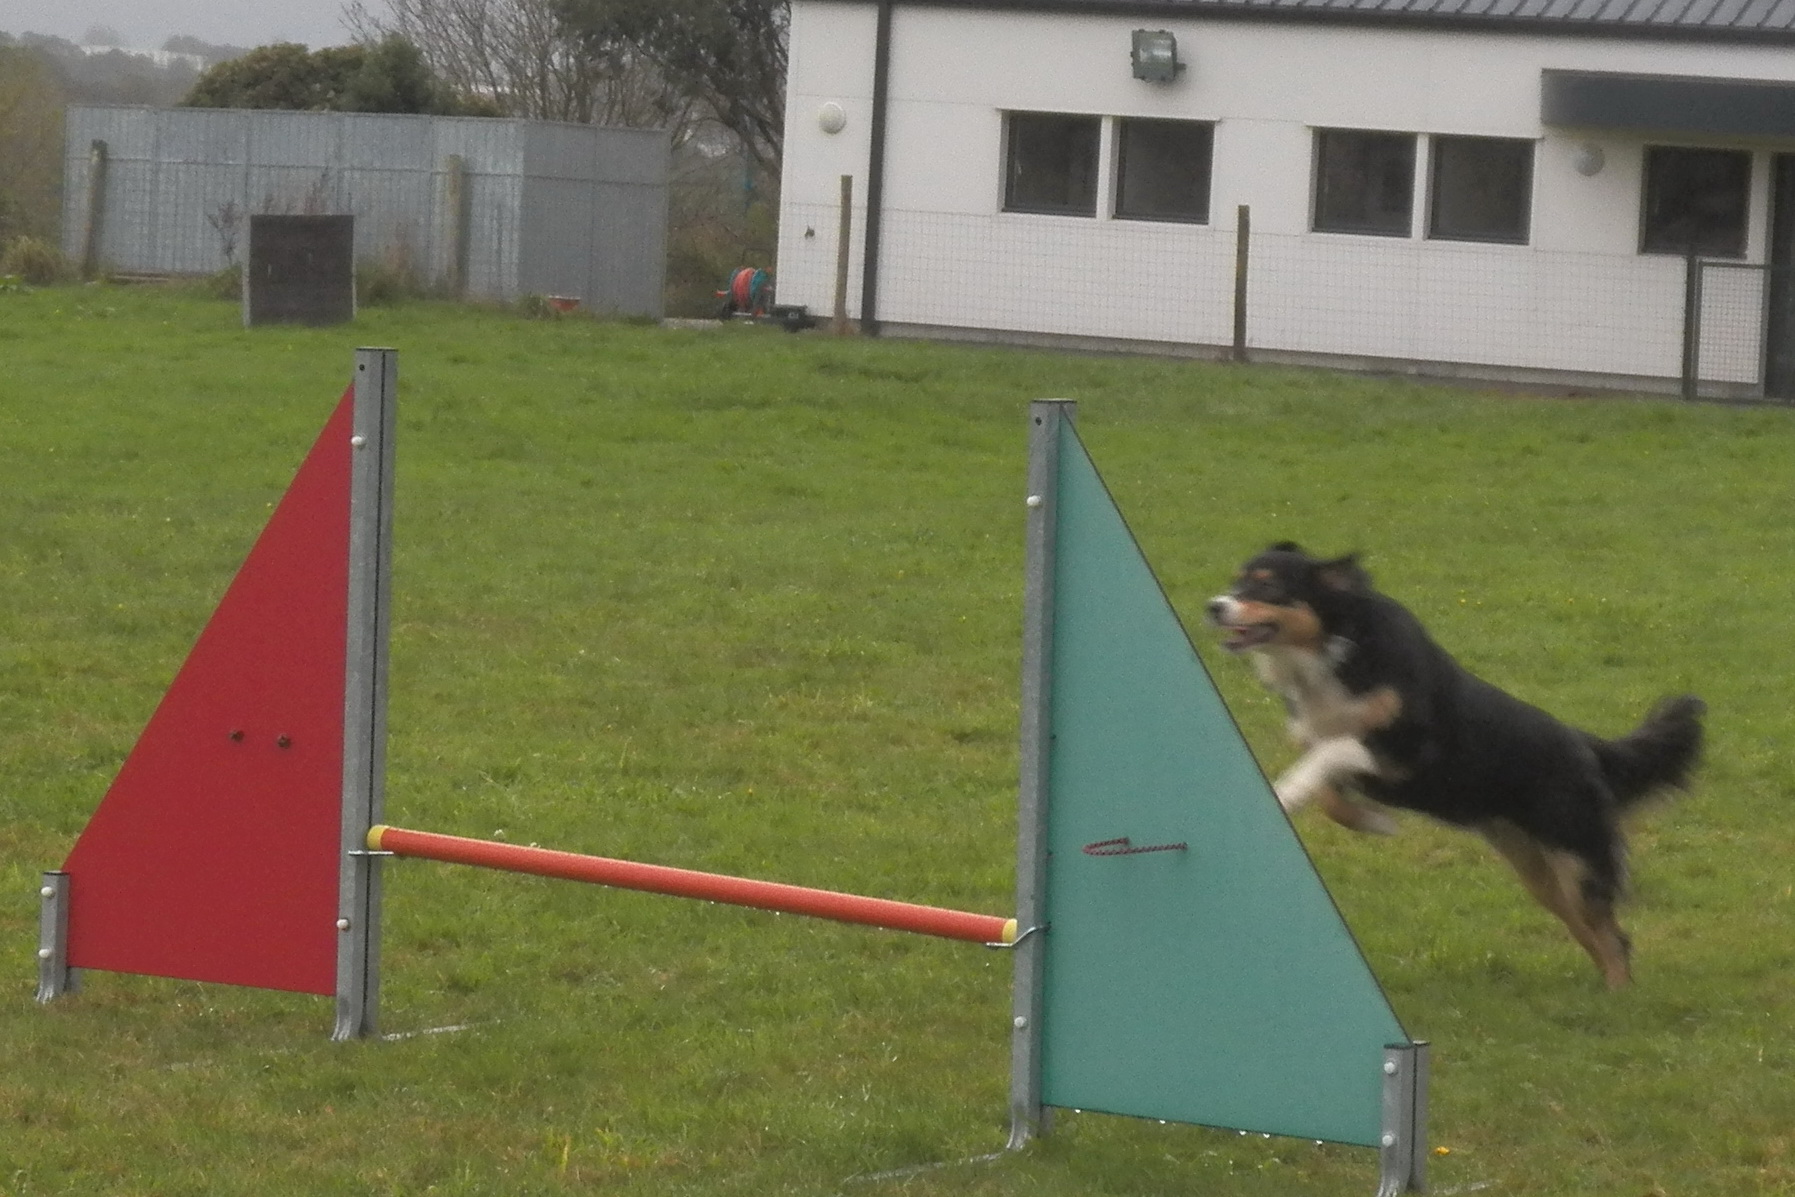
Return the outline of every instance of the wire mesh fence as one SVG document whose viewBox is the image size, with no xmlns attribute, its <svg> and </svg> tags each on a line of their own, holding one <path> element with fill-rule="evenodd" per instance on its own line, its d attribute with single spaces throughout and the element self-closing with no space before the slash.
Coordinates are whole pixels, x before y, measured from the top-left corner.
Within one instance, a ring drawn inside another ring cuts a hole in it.
<svg viewBox="0 0 1795 1197">
<path fill-rule="evenodd" d="M 1237 230 L 1232 220 L 1208 225 L 889 209 L 882 214 L 875 314 L 881 322 L 935 328 L 1178 345 L 1200 353 L 1288 354 L 1437 366 L 1454 372 L 1623 379 L 1657 390 L 1673 390 L 1692 366 L 1686 340 L 1696 333 L 1697 393 L 1735 395 L 1763 387 L 1765 276 L 1735 263 L 1716 263 L 1697 304 L 1692 304 L 1685 259 L 1669 255 L 1615 254 L 1437 240 L 1257 231 L 1246 238 L 1245 279 L 1237 281 Z M 830 310 L 836 278 L 838 206 L 787 202 L 783 210 L 777 279 L 782 298 Z M 847 312 L 860 313 L 864 245 L 854 237 L 848 264 Z M 1237 324 L 1237 293 L 1243 297 L 1245 319 Z M 864 228 L 865 211 L 855 211 L 851 225 Z"/>
<path fill-rule="evenodd" d="M 1714 390 L 1714 384 L 1742 386 L 1761 393 L 1765 385 L 1766 337 L 1771 270 L 1762 264 L 1702 259 L 1691 262 L 1688 292 L 1689 317 L 1685 347 L 1684 392 L 1691 397 Z"/>
<path fill-rule="evenodd" d="M 1365 357 L 1576 373 L 1675 378 L 1683 319 L 1680 261 L 1658 257 L 1631 257 L 1445 242 L 1255 234 L 1250 255 L 1249 346 Z"/>
<path fill-rule="evenodd" d="M 1126 226 L 1111 222 L 1094 229 L 1079 228 L 1075 218 L 1042 218 L 1069 227 L 1052 229 L 1046 242 L 1059 250 L 1042 252 L 1041 220 L 1022 223 L 1000 217 L 900 211 L 886 213 L 882 251 L 888 267 L 881 279 L 882 318 L 909 323 L 963 325 L 979 321 L 1033 332 L 1176 342 L 1227 343 L 1231 329 L 1233 241 L 1224 235 L 1182 236 L 1180 226 L 1147 224 Z"/>
</svg>

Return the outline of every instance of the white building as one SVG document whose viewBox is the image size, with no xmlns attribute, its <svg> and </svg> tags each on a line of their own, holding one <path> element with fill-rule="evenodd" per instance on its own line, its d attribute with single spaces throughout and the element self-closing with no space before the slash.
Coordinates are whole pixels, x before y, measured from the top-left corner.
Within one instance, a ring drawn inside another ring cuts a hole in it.
<svg viewBox="0 0 1795 1197">
<path fill-rule="evenodd" d="M 1241 343 L 1255 360 L 1317 361 L 1445 374 L 1675 390 L 1693 350 L 1703 393 L 1795 395 L 1795 332 L 1789 272 L 1765 267 L 1795 260 L 1795 0 L 793 0 L 777 297 L 828 315 L 836 299 L 841 176 L 854 178 L 846 311 L 883 333 L 1080 344 L 1214 355 Z M 1250 211 L 1242 307 L 1237 305 L 1237 247 L 1241 209 Z M 1163 31 L 1176 45 L 1171 63 L 1135 41 Z"/>
</svg>

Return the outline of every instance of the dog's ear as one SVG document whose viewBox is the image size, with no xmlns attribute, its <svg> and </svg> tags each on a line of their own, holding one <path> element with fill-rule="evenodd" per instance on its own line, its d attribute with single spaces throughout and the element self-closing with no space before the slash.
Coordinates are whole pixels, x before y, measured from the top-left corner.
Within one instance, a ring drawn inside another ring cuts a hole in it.
<svg viewBox="0 0 1795 1197">
<path fill-rule="evenodd" d="M 1300 545 L 1293 541 L 1285 540 L 1274 543 L 1270 546 L 1268 551 L 1293 553 L 1307 555 Z"/>
<path fill-rule="evenodd" d="M 1334 590 L 1348 592 L 1365 592 L 1372 588 L 1371 580 L 1367 572 L 1360 566 L 1358 554 L 1352 553 L 1337 559 L 1319 563 L 1316 568 L 1316 576 L 1323 585 Z"/>
</svg>

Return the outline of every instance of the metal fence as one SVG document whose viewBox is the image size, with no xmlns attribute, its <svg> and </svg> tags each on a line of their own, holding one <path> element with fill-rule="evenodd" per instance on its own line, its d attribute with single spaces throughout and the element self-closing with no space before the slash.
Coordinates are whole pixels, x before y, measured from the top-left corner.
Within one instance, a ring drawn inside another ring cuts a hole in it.
<svg viewBox="0 0 1795 1197">
<path fill-rule="evenodd" d="M 457 294 L 503 301 L 530 294 L 574 296 L 590 308 L 645 315 L 660 314 L 665 268 L 669 137 L 666 132 L 514 120 L 347 113 L 73 106 L 67 120 L 63 231 L 64 251 L 90 271 L 168 275 L 206 275 L 241 261 L 251 214 L 354 215 L 357 260 L 380 263 Z"/>
<path fill-rule="evenodd" d="M 1789 306 L 1795 297 L 1795 267 L 1725 260 L 1691 258 L 1687 264 L 1683 389 L 1685 396 L 1756 397 L 1795 402 L 1795 311 Z"/>
<path fill-rule="evenodd" d="M 1764 393 L 1764 268 L 1704 262 L 1705 283 L 1692 301 L 1685 259 L 1671 255 L 1587 251 L 1418 239 L 1247 231 L 1229 213 L 1206 225 L 1021 217 L 1009 213 L 920 211 L 893 207 L 882 213 L 875 311 L 881 325 L 933 336 L 1058 342 L 1215 356 L 1306 361 L 1544 384 L 1606 386 L 1727 398 L 1759 397 Z M 777 282 L 780 298 L 829 312 L 841 276 L 853 280 L 842 297 L 848 314 L 858 316 L 862 302 L 863 238 L 850 238 L 845 272 L 839 267 L 840 205 L 787 203 L 782 210 Z M 851 212 L 851 228 L 864 229 L 864 208 Z"/>
</svg>

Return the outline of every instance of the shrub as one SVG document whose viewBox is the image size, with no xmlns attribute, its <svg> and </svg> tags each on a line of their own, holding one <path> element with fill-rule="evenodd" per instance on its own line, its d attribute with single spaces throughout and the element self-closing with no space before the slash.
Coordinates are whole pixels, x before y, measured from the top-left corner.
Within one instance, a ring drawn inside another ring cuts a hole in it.
<svg viewBox="0 0 1795 1197">
<path fill-rule="evenodd" d="M 735 153 L 712 157 L 687 146 L 675 151 L 669 190 L 668 244 L 665 307 L 670 316 L 712 317 L 719 307 L 718 294 L 736 270 L 748 266 L 772 269 L 777 243 L 777 181 L 758 177 L 741 155 Z M 818 231 L 832 237 L 832 227 Z"/>
<path fill-rule="evenodd" d="M 546 295 L 538 294 L 526 294 L 519 297 L 515 304 L 517 312 L 528 319 L 554 320 L 561 317 L 562 313 L 553 306 Z"/>
<path fill-rule="evenodd" d="M 242 292 L 242 264 L 233 263 L 203 279 L 202 288 L 207 295 L 220 299 L 235 300 L 240 299 Z"/>
<path fill-rule="evenodd" d="M 358 303 L 365 306 L 388 306 L 410 299 L 425 297 L 429 294 L 429 289 L 413 263 L 412 256 L 407 247 L 401 245 L 390 249 L 373 260 L 358 261 L 356 268 L 356 283 Z"/>
<path fill-rule="evenodd" d="M 695 217 L 689 222 L 669 229 L 666 304 L 669 315 L 706 318 L 716 315 L 719 304 L 718 292 L 726 287 L 735 271 L 746 266 L 771 267 L 776 243 L 776 217 L 772 206 L 757 204 L 739 218 L 724 220 Z"/>
<path fill-rule="evenodd" d="M 18 276 L 26 283 L 34 285 L 50 285 L 69 278 L 71 272 L 60 250 L 42 239 L 28 236 L 19 236 L 11 240 L 0 254 L 0 274 Z"/>
</svg>

